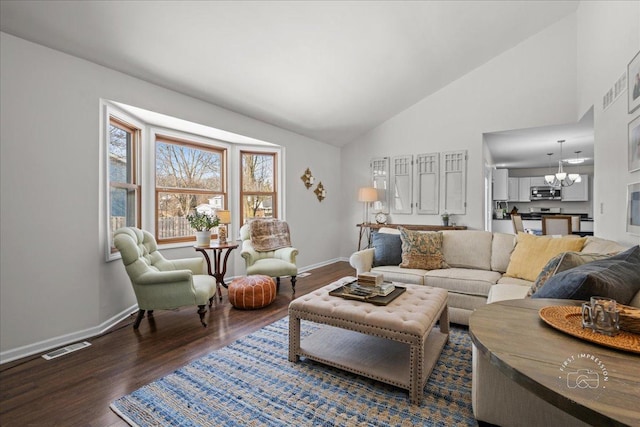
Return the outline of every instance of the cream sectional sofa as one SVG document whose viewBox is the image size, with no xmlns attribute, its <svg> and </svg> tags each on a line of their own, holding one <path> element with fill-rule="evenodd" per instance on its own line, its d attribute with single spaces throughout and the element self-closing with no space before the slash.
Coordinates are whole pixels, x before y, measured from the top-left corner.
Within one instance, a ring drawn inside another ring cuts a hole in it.
<svg viewBox="0 0 640 427">
<path fill-rule="evenodd" d="M 525 298 L 533 282 L 512 277 L 504 276 L 510 261 L 510 256 L 516 244 L 516 235 L 475 230 L 447 230 L 442 232 L 443 236 L 442 251 L 445 261 L 451 267 L 446 269 L 430 270 L 401 268 L 397 265 L 384 265 L 373 267 L 374 255 L 374 248 L 365 249 L 354 253 L 350 258 L 350 265 L 356 269 L 358 274 L 370 271 L 382 273 L 386 280 L 431 286 L 446 289 L 449 293 L 448 301 L 450 322 L 468 325 L 471 313 L 477 308 L 489 302 L 506 299 Z M 627 249 L 613 241 L 588 237 L 582 252 L 605 254 Z M 399 230 L 391 228 L 381 228 L 378 233 L 399 234 Z"/>
<path fill-rule="evenodd" d="M 445 260 L 451 268 L 431 271 L 404 268 L 394 265 L 384 265 L 373 267 L 374 249 L 361 250 L 351 255 L 350 264 L 359 272 L 374 271 L 383 273 L 386 280 L 414 283 L 443 288 L 449 291 L 449 306 L 450 320 L 455 323 L 468 325 L 470 316 L 474 309 L 485 304 L 502 300 L 526 298 L 534 282 L 505 276 L 512 252 L 516 244 L 516 235 L 478 231 L 443 231 L 442 250 Z M 511 380 L 487 359 L 479 355 L 477 349 L 473 346 L 473 363 L 472 400 L 474 416 L 480 421 L 502 426 L 586 426 L 586 424 L 550 404 Z M 581 252 L 587 253 L 608 254 L 628 249 L 615 242 L 595 237 L 588 237 Z M 640 308 L 640 292 L 639 291 L 629 304 Z M 378 232 L 398 234 L 398 229 L 383 228 Z"/>
</svg>

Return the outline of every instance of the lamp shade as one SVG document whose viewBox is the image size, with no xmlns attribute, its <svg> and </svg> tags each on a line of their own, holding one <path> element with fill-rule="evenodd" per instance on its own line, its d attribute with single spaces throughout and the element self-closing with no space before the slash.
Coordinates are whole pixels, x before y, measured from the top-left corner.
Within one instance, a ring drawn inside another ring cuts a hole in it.
<svg viewBox="0 0 640 427">
<path fill-rule="evenodd" d="M 219 219 L 220 224 L 227 224 L 231 223 L 231 215 L 229 210 L 218 210 L 217 209 L 216 214 Z"/>
<path fill-rule="evenodd" d="M 358 201 L 363 202 L 373 202 L 378 200 L 378 198 L 377 189 L 372 187 L 363 187 L 359 189 L 358 194 Z"/>
</svg>

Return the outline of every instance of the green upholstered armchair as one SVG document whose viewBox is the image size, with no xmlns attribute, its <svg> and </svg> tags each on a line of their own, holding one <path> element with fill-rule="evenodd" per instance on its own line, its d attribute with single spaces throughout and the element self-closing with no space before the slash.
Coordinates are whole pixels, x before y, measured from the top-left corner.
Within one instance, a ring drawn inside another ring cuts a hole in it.
<svg viewBox="0 0 640 427">
<path fill-rule="evenodd" d="M 253 246 L 251 240 L 250 225 L 246 224 L 240 228 L 240 237 L 242 241 L 242 246 L 241 255 L 245 261 L 247 275 L 255 275 L 260 274 L 276 278 L 277 289 L 279 289 L 281 276 L 290 276 L 292 289 L 295 293 L 296 276 L 298 271 L 296 264 L 296 256 L 298 253 L 298 249 L 291 247 L 287 247 L 269 251 L 256 251 Z"/>
<path fill-rule="evenodd" d="M 154 309 L 172 309 L 189 305 L 197 305 L 201 323 L 205 326 L 204 317 L 207 302 L 211 306 L 216 288 L 216 283 L 214 278 L 204 273 L 204 258 L 196 258 L 168 260 L 158 251 L 157 244 L 154 238 L 149 232 L 132 227 L 125 227 L 117 230 L 114 235 L 115 247 L 120 251 L 123 263 L 132 285 L 137 299 L 139 311 L 133 327 L 137 330 L 146 310 L 150 316 Z"/>
</svg>

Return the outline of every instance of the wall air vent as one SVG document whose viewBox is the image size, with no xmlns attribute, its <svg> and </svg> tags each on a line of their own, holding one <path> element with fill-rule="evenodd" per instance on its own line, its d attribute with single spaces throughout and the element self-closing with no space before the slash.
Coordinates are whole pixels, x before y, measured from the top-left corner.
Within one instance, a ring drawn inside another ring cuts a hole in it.
<svg viewBox="0 0 640 427">
<path fill-rule="evenodd" d="M 70 345 L 53 351 L 43 355 L 42 357 L 47 360 L 49 360 L 68 354 L 73 352 L 87 347 L 91 345 L 89 342 L 83 341 L 85 342 L 75 343 Z"/>
</svg>

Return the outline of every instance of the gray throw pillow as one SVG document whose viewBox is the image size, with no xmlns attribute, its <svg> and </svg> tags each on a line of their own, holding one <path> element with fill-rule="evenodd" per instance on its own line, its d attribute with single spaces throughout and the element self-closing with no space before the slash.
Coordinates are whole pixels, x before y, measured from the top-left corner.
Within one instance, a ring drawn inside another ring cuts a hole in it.
<svg viewBox="0 0 640 427">
<path fill-rule="evenodd" d="M 528 295 L 530 296 L 536 292 L 554 275 L 566 270 L 591 262 L 611 257 L 614 254 L 599 254 L 576 252 L 563 252 L 550 260 L 540 273 L 531 288 Z"/>
<path fill-rule="evenodd" d="M 373 266 L 399 265 L 402 261 L 402 244 L 400 235 L 398 234 L 383 233 L 375 232 L 372 237 L 372 242 L 374 250 Z"/>
<path fill-rule="evenodd" d="M 533 294 L 531 298 L 546 298 L 588 300 L 592 296 L 599 296 L 612 298 L 621 304 L 628 304 L 640 289 L 640 246 L 635 246 L 627 250 L 608 258 L 587 263 L 559 273 L 549 278 L 539 290 Z"/>
</svg>

